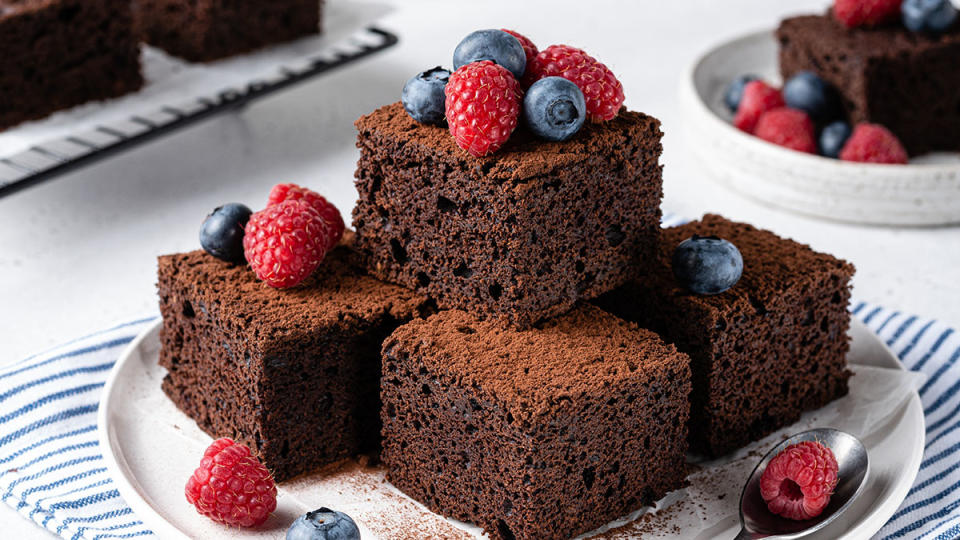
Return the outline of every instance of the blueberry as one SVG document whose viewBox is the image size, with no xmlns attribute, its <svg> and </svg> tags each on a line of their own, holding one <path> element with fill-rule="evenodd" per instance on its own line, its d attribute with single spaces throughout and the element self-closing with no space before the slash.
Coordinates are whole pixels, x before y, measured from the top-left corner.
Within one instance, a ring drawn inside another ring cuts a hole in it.
<svg viewBox="0 0 960 540">
<path fill-rule="evenodd" d="M 820 154 L 826 157 L 834 158 L 838 158 L 841 151 L 846 142 L 852 134 L 852 127 L 847 123 L 843 121 L 836 121 L 823 128 L 819 138 L 819 146 Z"/>
<path fill-rule="evenodd" d="M 740 251 L 731 242 L 712 236 L 706 237 L 694 236 L 680 243 L 675 250 L 672 261 L 674 275 L 686 288 L 697 294 L 710 295 L 722 293 L 735 285 L 741 277 L 743 270 L 743 261 Z"/>
<path fill-rule="evenodd" d="M 410 79 L 404 86 L 401 98 L 404 108 L 413 119 L 422 123 L 440 125 L 445 124 L 445 96 L 444 91 L 451 72 L 438 66 L 432 69 L 423 72 Z"/>
<path fill-rule="evenodd" d="M 837 118 L 841 111 L 839 95 L 833 87 L 814 73 L 809 71 L 800 71 L 788 80 L 783 87 L 783 97 L 788 107 L 805 111 L 815 121 L 822 122 Z"/>
<path fill-rule="evenodd" d="M 903 22 L 905 27 L 914 32 L 924 32 L 936 34 L 942 33 L 948 30 L 956 20 L 958 15 L 958 10 L 952 5 L 950 0 L 904 0 L 901 7 Z"/>
<path fill-rule="evenodd" d="M 203 223 L 199 234 L 200 244 L 206 252 L 224 261 L 240 263 L 244 262 L 244 252 L 242 244 L 245 226 L 251 215 L 251 210 L 243 204 L 231 203 L 216 208 L 207 217 Z"/>
<path fill-rule="evenodd" d="M 513 36 L 501 30 L 490 29 L 475 31 L 464 38 L 455 48 L 453 60 L 455 69 L 470 63 L 485 60 L 489 60 L 506 68 L 519 80 L 523 76 L 526 66 L 526 55 L 520 42 Z"/>
<path fill-rule="evenodd" d="M 531 86 L 524 97 L 523 114 L 528 128 L 539 137 L 553 141 L 562 141 L 570 138 L 580 129 L 586 119 L 586 103 L 582 92 L 576 84 L 562 77 L 553 76 L 540 79 Z"/>
<path fill-rule="evenodd" d="M 761 79 L 755 75 L 743 75 L 730 82 L 726 88 L 724 96 L 724 103 L 731 112 L 736 113 L 743 95 L 745 87 L 749 82 Z"/>
<path fill-rule="evenodd" d="M 286 540 L 360 540 L 360 533 L 358 527 L 348 515 L 323 507 L 317 510 L 302 515 L 291 525 L 286 534 Z"/>
</svg>

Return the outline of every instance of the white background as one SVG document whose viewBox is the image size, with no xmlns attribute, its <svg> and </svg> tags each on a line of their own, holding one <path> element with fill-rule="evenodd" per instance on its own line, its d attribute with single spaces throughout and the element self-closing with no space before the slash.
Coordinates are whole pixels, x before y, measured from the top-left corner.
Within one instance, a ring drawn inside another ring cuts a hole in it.
<svg viewBox="0 0 960 540">
<path fill-rule="evenodd" d="M 352 182 L 356 159 L 354 119 L 378 106 L 398 100 L 403 83 L 414 73 L 439 64 L 450 67 L 453 48 L 462 36 L 477 28 L 509 27 L 529 36 L 542 47 L 559 42 L 579 46 L 609 65 L 624 84 L 627 106 L 655 115 L 664 122 L 665 209 L 695 218 L 708 210 L 768 228 L 856 263 L 854 297 L 960 325 L 960 228 L 906 229 L 864 227 L 822 222 L 769 209 L 713 183 L 705 169 L 692 156 L 681 127 L 676 93 L 686 67 L 712 45 L 750 31 L 773 27 L 784 15 L 824 10 L 825 0 L 647 0 L 637 1 L 399 0 L 376 7 L 386 14 L 379 23 L 401 35 L 401 43 L 383 54 L 267 99 L 243 111 L 224 115 L 91 167 L 0 199 L 0 366 L 112 322 L 155 311 L 155 256 L 198 248 L 197 231 L 207 212 L 221 203 L 237 201 L 259 209 L 272 185 L 290 181 L 304 184 L 328 196 L 348 216 L 356 195 Z M 3 506 L 4 535 L 14 538 L 45 534 Z M 343 7 L 347 0 L 328 0 Z"/>
</svg>

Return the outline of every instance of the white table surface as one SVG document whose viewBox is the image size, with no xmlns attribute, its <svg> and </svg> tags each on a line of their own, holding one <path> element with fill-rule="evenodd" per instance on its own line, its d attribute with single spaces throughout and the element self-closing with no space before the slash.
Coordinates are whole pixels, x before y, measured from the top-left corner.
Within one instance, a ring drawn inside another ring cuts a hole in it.
<svg viewBox="0 0 960 540">
<path fill-rule="evenodd" d="M 817 221 L 767 208 L 713 183 L 702 165 L 693 158 L 680 124 L 676 91 L 687 65 L 712 45 L 745 32 L 772 27 L 786 14 L 820 11 L 830 2 L 823 0 L 676 0 L 482 1 L 398 0 L 377 6 L 385 14 L 380 23 L 401 35 L 401 43 L 387 52 L 262 101 L 239 113 L 229 113 L 93 166 L 0 199 L 0 366 L 124 318 L 155 311 L 155 256 L 198 248 L 197 229 L 208 211 L 221 203 L 239 201 L 256 209 L 264 204 L 269 188 L 280 181 L 302 183 L 325 194 L 348 216 L 356 195 L 352 182 L 357 154 L 353 120 L 376 107 L 397 100 L 404 81 L 414 73 L 439 64 L 449 66 L 453 48 L 462 36 L 475 29 L 506 26 L 526 34 L 542 47 L 555 42 L 581 46 L 612 68 L 624 84 L 627 106 L 658 116 L 664 122 L 665 209 L 694 217 L 711 210 L 767 228 L 855 262 L 854 297 L 960 324 L 960 228 L 906 229 L 861 227 Z M 47 535 L 3 505 L 0 510 L 5 535 L 14 539 Z"/>
</svg>

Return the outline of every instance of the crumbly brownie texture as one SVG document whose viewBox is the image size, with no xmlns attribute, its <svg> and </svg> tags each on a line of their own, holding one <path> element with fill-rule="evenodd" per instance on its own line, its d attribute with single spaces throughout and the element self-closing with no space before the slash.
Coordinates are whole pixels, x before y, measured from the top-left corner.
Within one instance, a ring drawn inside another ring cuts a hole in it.
<svg viewBox="0 0 960 540">
<path fill-rule="evenodd" d="M 660 126 L 655 118 L 623 110 L 615 120 L 600 124 L 586 124 L 573 139 L 560 143 L 537 140 L 524 130 L 516 132 L 501 150 L 487 158 L 474 158 L 459 148 L 445 128 L 420 124 L 409 117 L 399 103 L 381 108 L 357 121 L 361 154 L 355 178 L 360 197 L 353 214 L 359 249 L 368 257 L 371 272 L 378 277 L 431 295 L 442 308 L 456 308 L 506 319 L 522 328 L 569 310 L 580 299 L 592 298 L 621 284 L 637 272 L 654 252 L 659 233 L 660 201 L 662 196 Z"/>
<path fill-rule="evenodd" d="M 399 328 L 383 344 L 383 461 L 393 484 L 437 513 L 478 524 L 494 539 L 564 539 L 595 528 L 657 500 L 684 483 L 690 384 L 689 359 L 655 335 L 588 305 L 532 329 L 520 331 L 493 321 L 481 321 L 463 311 L 446 311 Z"/>
<path fill-rule="evenodd" d="M 691 356 L 693 377 L 690 433 L 692 450 L 713 456 L 722 455 L 799 419 L 801 412 L 816 409 L 847 393 L 846 357 L 849 346 L 849 282 L 855 270 L 851 264 L 746 224 L 731 222 L 718 215 L 706 215 L 703 220 L 665 230 L 659 260 L 650 273 L 599 299 L 598 305 L 659 333 Z M 740 282 L 727 292 L 713 296 L 697 296 L 678 285 L 669 266 L 676 245 L 695 234 L 719 236 L 737 245 L 744 259 L 744 272 Z"/>
<path fill-rule="evenodd" d="M 137 22 L 147 42 L 177 56 L 194 62 L 210 61 L 257 49 L 271 44 L 289 41 L 299 37 L 320 33 L 321 0 L 134 0 Z"/>
<path fill-rule="evenodd" d="M 140 48 L 133 30 L 130 6 L 125 0 L 0 0 L 0 129 L 5 128 L 89 101 L 111 98 L 139 89 L 143 81 L 140 71 Z"/>
<path fill-rule="evenodd" d="M 223 262 L 201 251 L 159 258 L 159 292 L 162 317 L 160 364 L 169 370 L 162 387 L 175 404 L 213 437 L 230 437 L 250 447 L 280 481 L 321 465 L 377 447 L 379 439 L 379 395 L 380 347 L 384 338 L 400 324 L 421 313 L 425 306 L 424 300 L 416 294 L 362 275 L 346 247 L 337 247 L 314 276 L 298 289 L 277 291 L 256 280 L 250 268 Z"/>
<path fill-rule="evenodd" d="M 785 79 L 802 70 L 812 70 L 836 87 L 843 96 L 846 109 L 852 122 L 871 122 L 883 125 L 899 136 L 911 155 L 937 150 L 960 151 L 960 91 L 960 71 L 957 67 L 957 60 L 960 56 L 960 25 L 940 37 L 911 32 L 899 25 L 870 28 L 846 29 L 829 14 L 791 18 L 783 21 L 776 33 L 780 48 L 780 70 Z"/>
</svg>

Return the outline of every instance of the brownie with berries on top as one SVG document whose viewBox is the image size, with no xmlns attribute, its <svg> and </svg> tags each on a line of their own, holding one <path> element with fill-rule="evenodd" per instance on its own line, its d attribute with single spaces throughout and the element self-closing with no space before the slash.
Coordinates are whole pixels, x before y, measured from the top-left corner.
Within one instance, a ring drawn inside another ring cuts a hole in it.
<svg viewBox="0 0 960 540">
<path fill-rule="evenodd" d="M 689 358 L 651 333 L 589 305 L 580 305 L 567 314 L 527 330 L 519 330 L 457 310 L 445 311 L 400 327 L 383 343 L 383 459 L 390 482 L 437 513 L 480 525 L 492 539 L 562 539 L 586 532 L 656 501 L 684 484 L 690 385 Z"/>
<path fill-rule="evenodd" d="M 130 5 L 125 1 L 97 0 L 0 0 L 0 50 L 3 56 L 0 75 L 0 129 L 5 128 L 89 101 L 116 97 L 139 89 L 144 81 L 140 71 L 140 46 L 134 29 Z"/>
<path fill-rule="evenodd" d="M 960 24 L 955 23 L 938 32 L 914 31 L 907 27 L 907 11 L 901 17 L 899 0 L 890 4 L 891 16 L 880 17 L 874 24 L 862 20 L 861 11 L 852 6 L 840 12 L 845 23 L 838 20 L 837 11 L 841 4 L 855 4 L 863 0 L 840 2 L 829 14 L 793 17 L 782 21 L 776 33 L 779 49 L 780 71 L 785 81 L 801 71 L 812 71 L 838 90 L 851 123 L 869 123 L 883 125 L 897 136 L 911 155 L 934 151 L 960 151 L 960 95 L 955 91 L 960 85 L 960 71 L 955 66 L 960 54 Z M 949 0 L 941 0 L 945 9 L 950 10 Z M 872 2 L 879 6 L 885 2 Z"/>
<path fill-rule="evenodd" d="M 289 0 L 265 2 L 257 0 L 224 1 L 217 0 L 134 0 L 137 22 L 147 42 L 172 54 L 191 61 L 210 61 L 254 50 L 272 44 L 289 41 L 301 37 L 320 33 L 322 0 Z"/>
<path fill-rule="evenodd" d="M 355 177 L 360 197 L 352 215 L 358 246 L 374 276 L 428 294 L 442 309 L 461 309 L 523 327 L 570 310 L 578 300 L 593 298 L 627 281 L 653 254 L 658 238 L 662 192 L 660 123 L 655 118 L 623 108 L 623 86 L 605 65 L 576 48 L 557 44 L 539 52 L 530 40 L 513 31 L 482 30 L 471 33 L 454 49 L 454 72 L 433 68 L 411 78 L 404 87 L 400 103 L 385 106 L 357 120 L 360 157 Z"/>
<path fill-rule="evenodd" d="M 818 408 L 847 393 L 846 354 L 849 348 L 849 282 L 855 270 L 851 264 L 774 234 L 715 215 L 707 215 L 701 220 L 665 230 L 656 261 L 641 276 L 597 301 L 600 307 L 659 333 L 691 357 L 693 378 L 690 432 L 692 450 L 717 457 L 798 420 L 802 412 Z M 683 275 L 673 260 L 678 244 L 696 235 L 700 238 L 714 236 L 733 243 L 742 255 L 742 275 L 733 287 L 719 294 L 706 290 L 694 292 L 677 278 Z"/>
<path fill-rule="evenodd" d="M 340 212 L 318 193 L 294 184 L 278 184 L 270 191 L 266 208 L 255 213 L 241 203 L 218 206 L 202 223 L 199 238 L 203 251 L 159 257 L 159 292 L 162 317 L 160 364 L 168 369 L 162 387 L 175 404 L 212 436 L 232 438 L 252 451 L 279 481 L 338 459 L 378 447 L 379 348 L 383 339 L 399 325 L 432 309 L 426 299 L 414 293 L 367 277 L 351 247 L 353 234 L 346 233 Z M 196 481 L 202 483 L 208 478 L 202 474 Z"/>
<path fill-rule="evenodd" d="M 158 286 L 162 316 L 160 363 L 168 370 L 162 388 L 175 404 L 213 437 L 231 437 L 250 448 L 280 481 L 324 464 L 378 447 L 379 435 L 379 398 L 380 346 L 384 338 L 399 325 L 430 310 L 426 299 L 414 292 L 367 277 L 349 245 L 352 235 L 348 233 L 343 243 L 330 251 L 316 270 L 295 288 L 275 289 L 258 280 L 249 266 L 222 261 L 202 251 L 160 257 Z"/>
<path fill-rule="evenodd" d="M 655 118 L 626 110 L 606 123 L 588 123 L 570 140 L 559 142 L 541 141 L 526 131 L 518 131 L 499 152 L 479 159 L 461 150 L 445 128 L 417 123 L 396 103 L 361 118 L 357 123 L 361 154 L 356 175 L 359 198 L 353 214 L 359 249 L 367 257 L 373 275 L 435 297 L 441 307 L 474 310 L 510 320 L 522 326 L 568 311 L 578 299 L 594 297 L 627 281 L 652 255 L 659 237 L 660 203 L 662 195 L 660 124 Z"/>
</svg>

